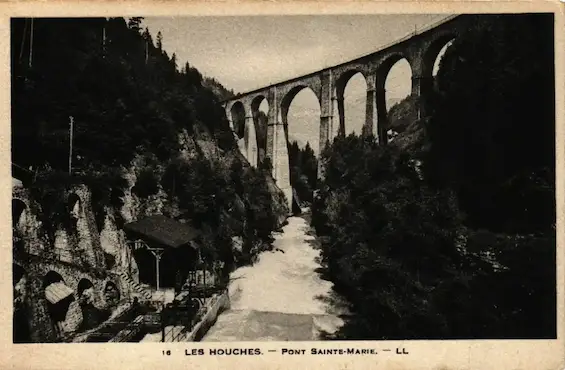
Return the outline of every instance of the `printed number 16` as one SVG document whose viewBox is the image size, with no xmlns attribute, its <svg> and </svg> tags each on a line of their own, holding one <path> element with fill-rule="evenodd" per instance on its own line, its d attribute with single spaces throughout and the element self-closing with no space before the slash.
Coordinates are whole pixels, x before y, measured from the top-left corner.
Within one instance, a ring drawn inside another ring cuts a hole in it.
<svg viewBox="0 0 565 370">
<path fill-rule="evenodd" d="M 171 351 L 169 350 L 163 350 L 162 353 L 164 355 L 170 356 L 171 355 Z"/>
</svg>

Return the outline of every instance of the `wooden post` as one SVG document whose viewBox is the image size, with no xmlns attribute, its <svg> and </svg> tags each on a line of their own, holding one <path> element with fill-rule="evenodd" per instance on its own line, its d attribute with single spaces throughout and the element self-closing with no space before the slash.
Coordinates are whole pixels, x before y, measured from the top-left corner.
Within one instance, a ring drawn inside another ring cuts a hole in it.
<svg viewBox="0 0 565 370">
<path fill-rule="evenodd" d="M 162 250 L 156 249 L 150 249 L 151 253 L 155 256 L 156 260 L 156 290 L 159 291 L 160 285 L 160 273 L 159 264 L 161 256 L 163 252 Z"/>
</svg>

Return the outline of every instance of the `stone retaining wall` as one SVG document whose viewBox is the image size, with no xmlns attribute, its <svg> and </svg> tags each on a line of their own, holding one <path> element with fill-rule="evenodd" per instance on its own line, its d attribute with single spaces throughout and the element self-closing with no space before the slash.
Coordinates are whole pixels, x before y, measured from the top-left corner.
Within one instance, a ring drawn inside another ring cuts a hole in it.
<svg viewBox="0 0 565 370">
<path fill-rule="evenodd" d="M 218 316 L 224 311 L 230 308 L 230 297 L 228 291 L 226 291 L 220 295 L 217 300 L 211 303 L 206 313 L 202 318 L 200 322 L 195 325 L 195 326 L 189 334 L 186 341 L 200 341 L 208 331 L 212 327 L 216 321 Z"/>
</svg>

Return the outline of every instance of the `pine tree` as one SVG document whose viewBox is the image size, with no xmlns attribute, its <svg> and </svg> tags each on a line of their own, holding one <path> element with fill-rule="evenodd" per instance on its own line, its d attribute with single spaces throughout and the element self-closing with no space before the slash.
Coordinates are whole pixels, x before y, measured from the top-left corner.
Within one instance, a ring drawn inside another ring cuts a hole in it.
<svg viewBox="0 0 565 370">
<path fill-rule="evenodd" d="M 162 44 L 162 34 L 160 30 L 157 35 L 156 42 L 156 46 L 157 48 L 161 53 L 163 45 Z"/>
<path fill-rule="evenodd" d="M 128 21 L 128 25 L 127 23 L 128 28 L 129 28 L 137 33 L 141 30 L 141 24 L 144 18 L 142 17 L 131 17 Z"/>
</svg>

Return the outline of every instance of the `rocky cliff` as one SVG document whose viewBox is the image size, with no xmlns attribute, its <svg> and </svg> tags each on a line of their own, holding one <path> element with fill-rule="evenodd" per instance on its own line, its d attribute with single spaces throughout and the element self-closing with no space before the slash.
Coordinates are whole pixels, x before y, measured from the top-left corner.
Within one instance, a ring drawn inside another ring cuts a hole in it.
<svg viewBox="0 0 565 370">
<path fill-rule="evenodd" d="M 122 227 L 125 223 L 134 221 L 150 215 L 161 214 L 176 218 L 183 214 L 178 199 L 169 196 L 163 188 L 161 181 L 156 182 L 156 188 L 150 195 L 139 192 L 139 180 L 148 169 L 159 180 L 163 177 L 169 161 L 161 162 L 151 155 L 136 156 L 128 168 L 122 168 L 121 173 L 126 182 L 116 207 L 109 204 L 99 205 L 96 193 L 85 184 L 56 184 L 52 187 L 35 184 L 32 188 L 18 186 L 13 189 L 13 199 L 14 262 L 24 274 L 14 279 L 14 284 L 20 283 L 26 308 L 22 311 L 31 319 L 31 341 L 57 341 L 78 331 L 84 320 L 78 304 L 80 282 L 86 280 L 93 285 L 93 305 L 99 309 L 109 308 L 110 304 L 103 292 L 110 281 L 117 287 L 121 299 L 129 299 L 139 294 L 135 286 L 138 281 L 138 267 Z M 188 163 L 197 159 L 213 162 L 214 170 L 229 176 L 228 170 L 238 161 L 244 168 L 249 168 L 247 161 L 237 150 L 221 150 L 208 131 L 201 129 L 190 135 L 184 131 L 178 136 L 181 147 L 178 160 Z M 57 275 L 74 293 L 75 299 L 70 303 L 65 314 L 55 322 L 45 297 L 46 276 Z M 276 217 L 276 228 L 281 226 L 288 214 L 284 197 L 270 176 L 265 176 L 268 189 L 271 195 L 272 209 Z M 236 203 L 241 207 L 245 208 L 245 194 L 235 195 Z M 241 210 L 226 217 L 244 217 L 239 221 L 245 222 L 245 210 Z M 234 244 L 241 244 L 245 235 L 234 238 Z M 241 245 L 232 245 L 233 250 L 239 249 Z"/>
</svg>

